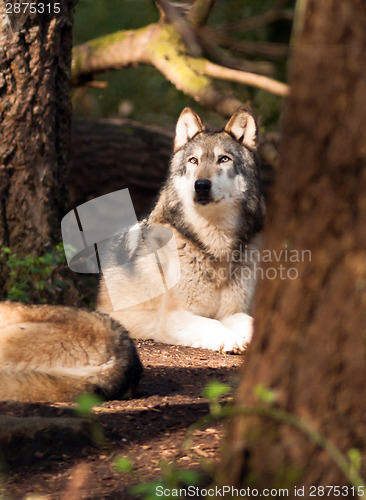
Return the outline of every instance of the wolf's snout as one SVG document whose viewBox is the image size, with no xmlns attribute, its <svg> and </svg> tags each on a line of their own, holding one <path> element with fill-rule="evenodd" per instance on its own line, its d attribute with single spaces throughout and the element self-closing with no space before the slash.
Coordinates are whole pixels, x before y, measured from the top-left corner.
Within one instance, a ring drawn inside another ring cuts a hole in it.
<svg viewBox="0 0 366 500">
<path fill-rule="evenodd" d="M 207 179 L 198 179 L 195 183 L 195 190 L 197 194 L 197 195 L 206 196 L 210 193 L 211 187 L 211 181 Z"/>
<path fill-rule="evenodd" d="M 211 181 L 207 179 L 199 179 L 195 182 L 194 186 L 195 192 L 195 201 L 202 205 L 205 205 L 210 202 L 211 194 L 210 196 L 211 188 Z"/>
</svg>

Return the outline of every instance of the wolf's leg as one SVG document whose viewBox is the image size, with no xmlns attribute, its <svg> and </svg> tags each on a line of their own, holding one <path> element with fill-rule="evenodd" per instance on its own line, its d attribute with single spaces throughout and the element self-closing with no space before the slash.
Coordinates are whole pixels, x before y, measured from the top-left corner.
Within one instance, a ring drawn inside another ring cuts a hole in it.
<svg viewBox="0 0 366 500">
<path fill-rule="evenodd" d="M 253 317 L 249 316 L 248 314 L 242 313 L 237 313 L 228 317 L 221 321 L 222 324 L 232 332 L 238 335 L 244 339 L 247 344 L 251 342 L 253 331 L 254 325 L 254 321 Z"/>
<path fill-rule="evenodd" d="M 229 352 L 239 352 L 243 351 L 248 341 L 241 331 L 240 332 L 232 331 L 223 325 L 220 321 L 196 315 L 186 311 L 173 311 L 166 315 L 159 330 L 154 338 L 158 342 L 204 348 L 214 350 Z"/>
</svg>

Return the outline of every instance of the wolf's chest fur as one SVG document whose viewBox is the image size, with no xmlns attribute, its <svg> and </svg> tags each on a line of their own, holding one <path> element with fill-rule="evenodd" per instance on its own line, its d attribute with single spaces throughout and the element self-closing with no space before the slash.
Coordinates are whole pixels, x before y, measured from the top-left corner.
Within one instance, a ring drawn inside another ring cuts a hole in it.
<svg viewBox="0 0 366 500">
<path fill-rule="evenodd" d="M 179 306 L 193 313 L 216 319 L 220 319 L 239 312 L 248 312 L 250 307 L 254 290 L 254 276 L 251 262 L 246 262 L 245 255 L 240 248 L 233 251 L 222 252 L 220 256 L 216 256 L 197 247 L 195 243 L 185 238 L 175 230 L 173 230 L 180 260 L 181 276 L 179 283 L 168 292 L 171 301 L 175 302 Z"/>
</svg>

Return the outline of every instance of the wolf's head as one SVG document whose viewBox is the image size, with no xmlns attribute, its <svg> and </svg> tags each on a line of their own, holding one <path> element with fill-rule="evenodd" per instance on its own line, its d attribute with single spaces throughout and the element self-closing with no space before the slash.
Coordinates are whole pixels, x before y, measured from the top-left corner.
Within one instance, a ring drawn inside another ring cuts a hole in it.
<svg viewBox="0 0 366 500">
<path fill-rule="evenodd" d="M 236 238 L 247 240 L 261 229 L 263 218 L 263 200 L 260 186 L 258 166 L 255 153 L 257 134 L 257 125 L 248 107 L 242 107 L 237 110 L 222 130 L 217 132 L 208 131 L 197 114 L 189 108 L 184 109 L 177 122 L 174 149 L 169 177 L 166 188 L 167 211 L 171 210 L 180 226 L 184 225 L 198 234 L 197 225 L 208 223 L 229 233 L 236 232 Z"/>
<path fill-rule="evenodd" d="M 184 197 L 191 196 L 196 207 L 212 204 L 224 204 L 242 199 L 244 193 L 252 186 L 247 184 L 251 182 L 256 165 L 254 154 L 256 145 L 257 127 L 254 119 L 247 108 L 242 107 L 234 114 L 222 131 L 214 133 L 207 131 L 198 115 L 187 107 L 181 114 L 177 123 L 174 147 L 175 151 L 172 163 L 172 175 L 176 176 L 175 183 L 178 193 Z"/>
</svg>

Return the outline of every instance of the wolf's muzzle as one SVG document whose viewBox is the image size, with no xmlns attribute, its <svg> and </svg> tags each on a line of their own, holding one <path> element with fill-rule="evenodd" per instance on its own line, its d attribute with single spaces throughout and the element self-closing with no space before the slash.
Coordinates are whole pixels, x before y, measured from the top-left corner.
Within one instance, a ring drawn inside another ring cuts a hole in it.
<svg viewBox="0 0 366 500">
<path fill-rule="evenodd" d="M 211 181 L 207 179 L 199 179 L 195 182 L 194 186 L 195 192 L 195 201 L 199 203 L 200 204 L 204 205 L 210 202 L 211 200 Z"/>
</svg>

